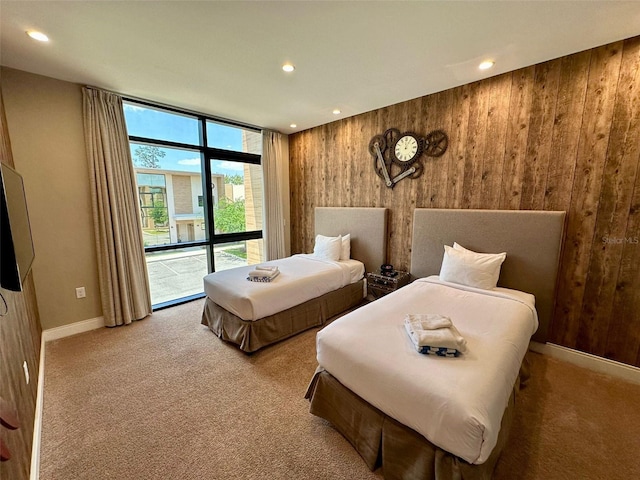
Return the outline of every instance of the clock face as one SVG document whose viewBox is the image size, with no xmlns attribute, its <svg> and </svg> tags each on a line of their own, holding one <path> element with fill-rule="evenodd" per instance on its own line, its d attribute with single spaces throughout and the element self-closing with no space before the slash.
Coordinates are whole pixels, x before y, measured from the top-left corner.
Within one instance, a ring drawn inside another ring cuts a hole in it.
<svg viewBox="0 0 640 480">
<path fill-rule="evenodd" d="M 397 141 L 394 148 L 394 152 L 396 159 L 402 162 L 409 162 L 417 158 L 419 151 L 419 145 L 418 140 L 415 136 L 406 134 L 401 137 Z"/>
</svg>

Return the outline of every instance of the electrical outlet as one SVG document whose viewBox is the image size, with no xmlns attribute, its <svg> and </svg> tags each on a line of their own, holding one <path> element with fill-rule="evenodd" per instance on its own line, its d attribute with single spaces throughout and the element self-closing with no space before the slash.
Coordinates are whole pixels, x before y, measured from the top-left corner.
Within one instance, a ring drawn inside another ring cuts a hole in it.
<svg viewBox="0 0 640 480">
<path fill-rule="evenodd" d="M 85 287 L 77 287 L 76 290 L 76 298 L 80 299 L 81 298 L 85 298 L 86 296 L 86 294 Z"/>
<path fill-rule="evenodd" d="M 27 385 L 28 385 L 30 381 L 30 377 L 29 372 L 28 365 L 26 361 L 23 362 L 23 367 L 25 378 Z"/>
</svg>

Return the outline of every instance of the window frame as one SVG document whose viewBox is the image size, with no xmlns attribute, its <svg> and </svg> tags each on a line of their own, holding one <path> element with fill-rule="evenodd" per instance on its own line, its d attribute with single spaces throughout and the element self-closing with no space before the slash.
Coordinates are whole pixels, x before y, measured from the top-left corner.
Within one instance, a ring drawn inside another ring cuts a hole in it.
<svg viewBox="0 0 640 480">
<path fill-rule="evenodd" d="M 123 102 L 194 118 L 198 120 L 199 134 L 199 145 L 169 141 L 131 135 L 128 136 L 129 144 L 134 143 L 146 145 L 199 151 L 201 160 L 201 169 L 204 204 L 204 218 L 207 239 L 202 240 L 144 247 L 145 252 L 155 252 L 184 249 L 189 247 L 200 246 L 207 247 L 208 272 L 215 272 L 214 245 L 239 241 L 255 240 L 264 238 L 264 229 L 233 233 L 215 234 L 215 219 L 213 215 L 213 198 L 211 176 L 211 164 L 212 160 L 230 161 L 245 164 L 262 165 L 262 155 L 258 154 L 241 152 L 207 146 L 207 121 L 211 121 L 221 124 L 261 133 L 262 129 L 257 127 L 214 117 L 169 106 L 155 104 L 151 102 L 123 96 Z M 179 299 L 174 302 L 166 302 L 173 305 L 180 303 L 186 299 Z"/>
</svg>

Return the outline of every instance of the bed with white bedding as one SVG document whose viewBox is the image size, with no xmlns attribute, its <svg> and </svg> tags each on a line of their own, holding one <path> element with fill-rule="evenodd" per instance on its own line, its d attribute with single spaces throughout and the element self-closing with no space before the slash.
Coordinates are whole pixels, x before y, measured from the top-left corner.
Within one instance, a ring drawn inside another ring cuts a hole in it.
<svg viewBox="0 0 640 480">
<path fill-rule="evenodd" d="M 387 236 L 386 227 L 387 210 L 383 208 L 358 208 L 318 207 L 315 212 L 316 233 L 332 238 L 348 234 L 350 238 L 350 254 L 342 260 L 307 254 L 298 254 L 286 258 L 265 262 L 261 266 L 277 266 L 280 274 L 270 282 L 251 282 L 246 279 L 254 266 L 241 267 L 213 273 L 204 277 L 204 288 L 207 296 L 203 312 L 202 324 L 206 325 L 221 339 L 238 345 L 241 350 L 249 353 L 310 328 L 322 326 L 326 320 L 362 302 L 365 294 L 364 273 L 366 269 L 378 268 L 385 261 Z"/>
<path fill-rule="evenodd" d="M 389 416 L 418 432 L 434 444 L 471 463 L 485 463 L 496 443 L 503 412 L 507 405 L 531 336 L 539 326 L 532 295 L 506 289 L 490 291 L 442 281 L 436 276 L 416 280 L 402 289 L 360 308 L 323 329 L 317 334 L 317 357 L 320 367 L 330 372 L 340 383 Z M 467 352 L 457 358 L 445 358 L 417 353 L 403 326 L 404 315 L 417 312 L 436 313 L 450 317 L 467 342 Z"/>
<path fill-rule="evenodd" d="M 349 440 L 372 470 L 381 465 L 385 478 L 489 479 L 507 439 L 523 368 L 523 360 L 531 337 L 541 325 L 549 325 L 564 222 L 564 212 L 506 212 L 492 211 L 417 209 L 415 213 L 411 271 L 421 277 L 411 284 L 342 317 L 320 331 L 317 336 L 318 368 L 306 393 L 311 402 L 311 412 L 328 420 Z M 482 288 L 442 280 L 435 272 L 446 278 L 450 272 L 442 269 L 444 245 L 457 242 L 483 252 L 507 252 L 497 288 Z M 466 341 L 466 351 L 458 357 L 446 358 L 418 353 L 404 327 L 403 320 L 407 314 L 428 314 L 448 316 Z M 512 287 L 527 276 L 531 294 Z M 516 230 L 514 238 L 504 241 L 505 233 Z M 436 263 L 438 270 L 427 266 Z M 538 298 L 543 299 L 541 311 Z"/>
<path fill-rule="evenodd" d="M 241 267 L 222 271 L 208 275 L 204 279 L 205 292 L 210 299 L 230 312 L 245 320 L 253 321 L 282 311 L 332 291 L 360 281 L 364 275 L 364 264 L 358 260 L 352 259 L 334 261 L 309 254 L 298 254 L 289 257 L 264 263 L 260 265 L 278 267 L 281 274 L 269 283 L 252 282 L 245 280 L 254 266 Z"/>
</svg>

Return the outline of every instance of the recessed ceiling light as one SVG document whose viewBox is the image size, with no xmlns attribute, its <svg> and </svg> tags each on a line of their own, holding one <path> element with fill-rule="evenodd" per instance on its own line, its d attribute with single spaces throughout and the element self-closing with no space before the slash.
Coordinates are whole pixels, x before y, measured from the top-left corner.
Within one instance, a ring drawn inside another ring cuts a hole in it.
<svg viewBox="0 0 640 480">
<path fill-rule="evenodd" d="M 490 60 L 486 60 L 488 61 L 484 61 L 479 65 L 479 69 L 484 70 L 488 69 L 494 66 L 495 62 Z"/>
<path fill-rule="evenodd" d="M 298 125 L 293 123 L 291 124 L 290 125 L 291 128 L 296 128 L 297 126 Z"/>
<path fill-rule="evenodd" d="M 26 32 L 31 38 L 41 42 L 48 42 L 49 40 L 48 36 L 47 35 L 43 33 L 38 31 L 31 30 Z"/>
<path fill-rule="evenodd" d="M 337 115 L 341 113 L 341 110 L 337 109 L 334 109 L 332 113 L 335 115 Z"/>
<path fill-rule="evenodd" d="M 292 64 L 287 63 L 282 66 L 283 71 L 288 72 L 292 72 L 296 69 L 295 68 Z"/>
</svg>

